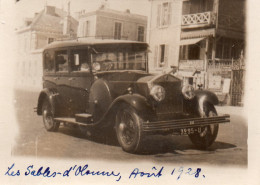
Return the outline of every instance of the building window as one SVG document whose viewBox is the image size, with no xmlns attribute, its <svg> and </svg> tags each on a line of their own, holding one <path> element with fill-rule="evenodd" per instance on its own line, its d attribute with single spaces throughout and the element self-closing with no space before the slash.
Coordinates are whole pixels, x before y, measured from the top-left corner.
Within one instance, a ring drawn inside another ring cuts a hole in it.
<svg viewBox="0 0 260 185">
<path fill-rule="evenodd" d="M 138 41 L 144 42 L 144 26 L 138 26 Z"/>
<path fill-rule="evenodd" d="M 170 45 L 163 44 L 164 45 L 159 45 L 159 48 L 157 45 L 155 48 L 154 61 L 155 59 L 155 67 L 167 67 L 168 63 L 169 46 Z"/>
<path fill-rule="evenodd" d="M 118 22 L 115 23 L 114 35 L 114 39 L 119 40 L 121 39 L 122 27 L 122 23 Z"/>
<path fill-rule="evenodd" d="M 195 44 L 191 45 L 184 45 L 180 47 L 180 52 L 179 56 L 180 60 L 198 60 L 202 59 L 200 54 L 201 50 L 201 48 L 199 44 Z"/>
<path fill-rule="evenodd" d="M 52 43 L 53 41 L 54 43 L 54 38 L 48 38 L 48 44 Z"/>
<path fill-rule="evenodd" d="M 82 28 L 83 30 L 82 29 L 83 37 L 86 37 L 90 35 L 90 21 L 85 21 L 84 23 L 83 21 L 83 26 Z"/>
<path fill-rule="evenodd" d="M 188 59 L 192 60 L 196 60 L 200 59 L 200 46 L 195 44 L 193 45 L 189 45 L 188 52 Z"/>
<path fill-rule="evenodd" d="M 182 14 L 183 15 L 185 15 L 190 14 L 191 6 L 191 1 L 183 1 Z"/>
<path fill-rule="evenodd" d="M 169 26 L 171 24 L 172 8 L 172 3 L 168 2 L 164 2 L 166 3 L 159 4 L 157 10 L 157 27 L 162 27 Z"/>
</svg>

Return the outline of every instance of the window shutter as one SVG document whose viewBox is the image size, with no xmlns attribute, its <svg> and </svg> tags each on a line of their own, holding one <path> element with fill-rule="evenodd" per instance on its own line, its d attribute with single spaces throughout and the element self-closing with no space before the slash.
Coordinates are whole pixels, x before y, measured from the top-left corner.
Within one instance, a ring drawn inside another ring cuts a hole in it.
<svg viewBox="0 0 260 185">
<path fill-rule="evenodd" d="M 82 37 L 83 37 L 87 36 L 85 34 L 85 24 L 86 24 L 84 20 L 82 27 Z"/>
<path fill-rule="evenodd" d="M 84 27 L 85 25 L 85 31 L 84 36 L 88 36 L 88 25 L 89 27 L 88 23 L 90 22 L 86 21 Z"/>
<path fill-rule="evenodd" d="M 168 67 L 168 61 L 169 49 L 169 45 L 165 45 L 165 49 L 164 58 L 164 67 Z"/>
<path fill-rule="evenodd" d="M 156 44 L 154 51 L 154 67 L 156 68 L 157 67 L 158 55 L 158 47 Z"/>
<path fill-rule="evenodd" d="M 172 11 L 172 4 L 170 1 L 169 3 L 168 6 L 169 4 L 168 11 L 168 25 L 171 25 Z"/>
<path fill-rule="evenodd" d="M 159 4 L 157 8 L 157 27 L 161 27 L 160 26 L 161 22 L 160 24 L 161 16 L 161 5 Z"/>
</svg>

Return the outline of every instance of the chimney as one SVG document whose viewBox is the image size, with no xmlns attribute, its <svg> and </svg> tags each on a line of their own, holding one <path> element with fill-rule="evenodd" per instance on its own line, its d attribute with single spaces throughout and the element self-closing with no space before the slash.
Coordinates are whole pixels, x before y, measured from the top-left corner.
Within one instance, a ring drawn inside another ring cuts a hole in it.
<svg viewBox="0 0 260 185">
<path fill-rule="evenodd" d="M 55 12 L 55 7 L 51 6 L 46 6 L 45 9 L 45 14 L 47 14 L 55 16 L 56 15 Z"/>
<path fill-rule="evenodd" d="M 104 0 L 101 4 L 101 5 L 99 9 L 108 9 L 109 7 L 109 5 L 108 0 Z"/>
<path fill-rule="evenodd" d="M 129 14 L 130 14 L 130 9 L 126 9 L 126 11 L 125 12 Z"/>
<path fill-rule="evenodd" d="M 68 7 L 67 15 L 64 19 L 63 26 L 63 35 L 70 35 L 71 24 L 71 20 L 69 19 L 71 19 L 70 14 L 70 1 L 69 0 L 68 5 L 67 9 Z"/>
</svg>

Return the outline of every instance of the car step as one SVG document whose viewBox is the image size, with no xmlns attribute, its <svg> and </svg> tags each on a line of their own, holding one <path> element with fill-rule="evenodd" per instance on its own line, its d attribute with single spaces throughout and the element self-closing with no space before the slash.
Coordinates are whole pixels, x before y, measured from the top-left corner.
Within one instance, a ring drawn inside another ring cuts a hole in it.
<svg viewBox="0 0 260 185">
<path fill-rule="evenodd" d="M 64 123 L 68 123 L 81 126 L 90 126 L 93 124 L 88 124 L 81 122 L 76 121 L 76 119 L 75 118 L 67 117 L 56 117 L 58 118 L 54 118 L 54 120 L 60 122 Z"/>
<path fill-rule="evenodd" d="M 79 122 L 89 124 L 93 123 L 93 118 L 91 114 L 83 113 L 79 114 L 75 114 L 75 118 L 76 122 Z"/>
<path fill-rule="evenodd" d="M 65 117 L 57 117 L 59 118 L 54 118 L 54 120 L 59 122 L 66 123 L 70 123 L 78 125 L 87 125 L 84 123 L 76 122 L 75 118 Z"/>
</svg>

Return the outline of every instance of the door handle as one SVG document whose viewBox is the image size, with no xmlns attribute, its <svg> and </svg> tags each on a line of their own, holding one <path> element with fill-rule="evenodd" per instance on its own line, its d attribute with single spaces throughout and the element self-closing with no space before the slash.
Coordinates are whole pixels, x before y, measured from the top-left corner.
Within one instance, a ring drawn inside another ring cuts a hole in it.
<svg viewBox="0 0 260 185">
<path fill-rule="evenodd" d="M 67 80 L 71 81 L 76 79 L 75 78 L 70 78 Z"/>
</svg>

